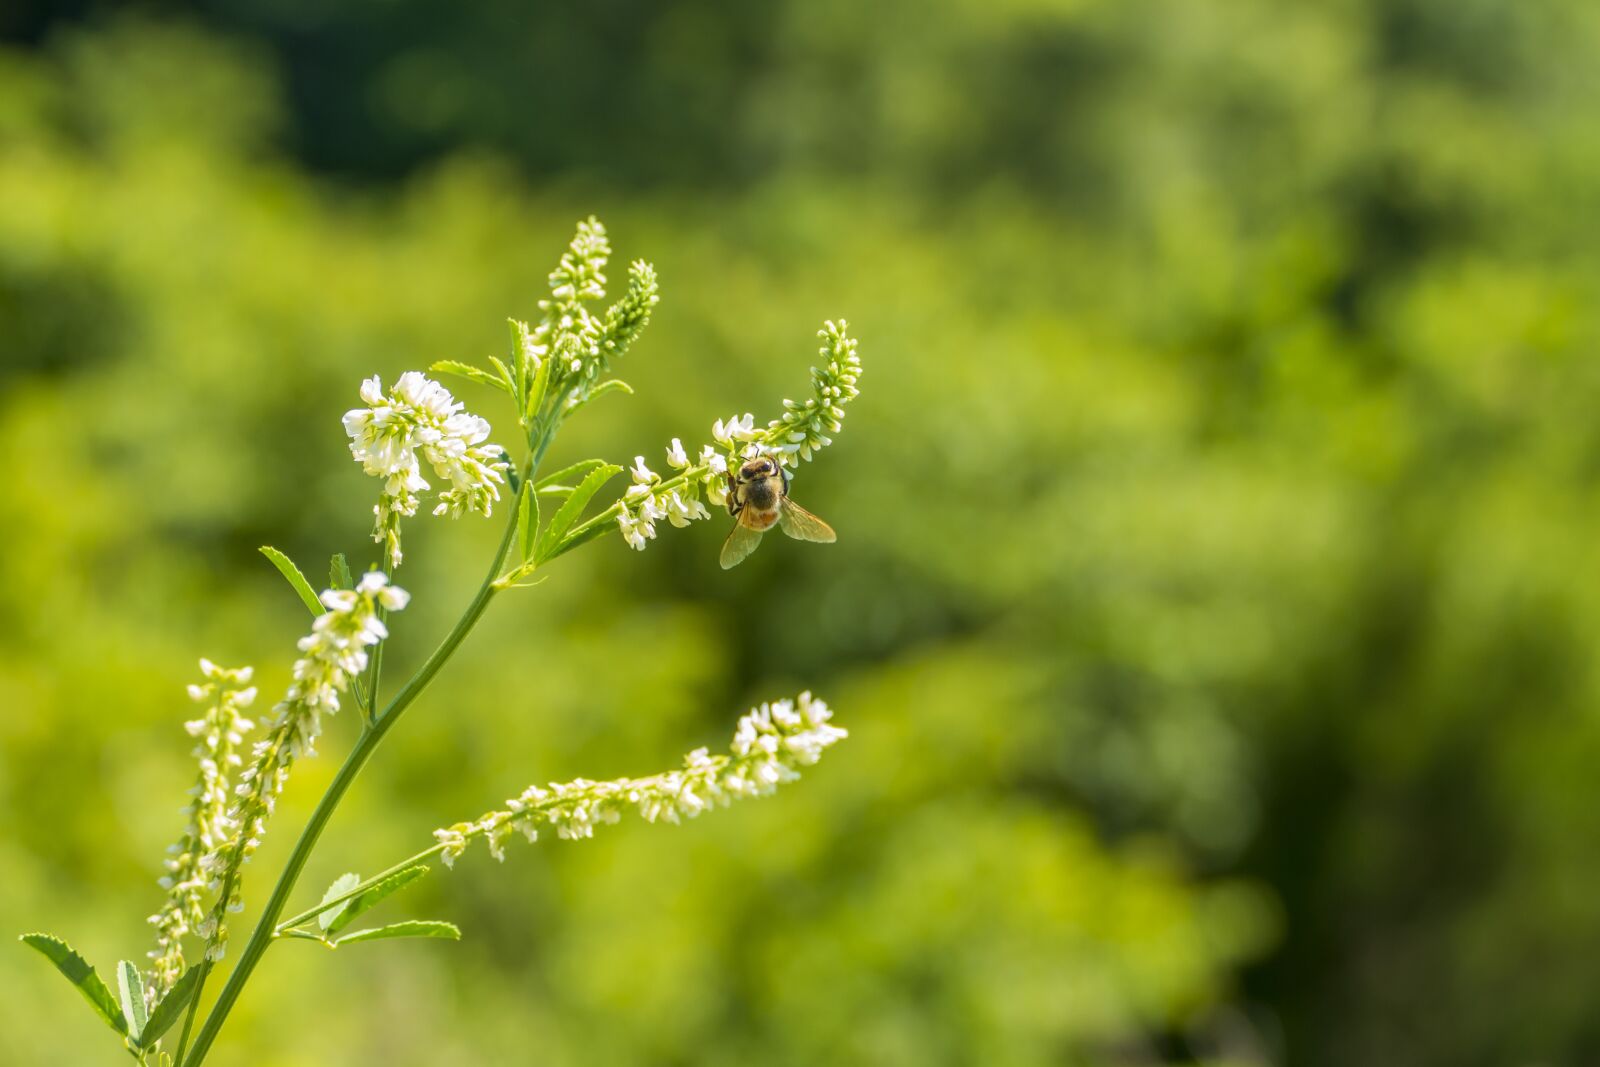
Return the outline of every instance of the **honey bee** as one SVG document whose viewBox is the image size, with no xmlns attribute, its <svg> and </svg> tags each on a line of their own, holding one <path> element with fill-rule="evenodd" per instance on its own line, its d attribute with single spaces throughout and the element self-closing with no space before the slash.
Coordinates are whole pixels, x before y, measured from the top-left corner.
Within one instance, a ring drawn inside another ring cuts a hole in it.
<svg viewBox="0 0 1600 1067">
<path fill-rule="evenodd" d="M 776 524 L 789 536 L 799 540 L 827 543 L 836 542 L 836 533 L 828 524 L 788 498 L 789 474 L 775 460 L 767 456 L 758 456 L 745 462 L 737 471 L 728 473 L 727 508 L 737 521 L 721 549 L 720 562 L 722 569 L 731 568 L 744 560 L 760 542 L 762 534 Z"/>
</svg>

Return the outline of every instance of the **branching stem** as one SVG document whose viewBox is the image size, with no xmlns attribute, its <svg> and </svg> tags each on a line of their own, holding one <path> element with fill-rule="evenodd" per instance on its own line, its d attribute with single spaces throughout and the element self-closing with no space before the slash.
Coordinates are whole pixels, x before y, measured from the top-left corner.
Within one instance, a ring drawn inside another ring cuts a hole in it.
<svg viewBox="0 0 1600 1067">
<path fill-rule="evenodd" d="M 510 506 L 507 527 L 479 591 L 439 646 L 382 711 L 371 719 L 312 814 L 284 868 L 244 951 L 200 1030 L 188 1058 L 183 1058 L 189 1026 L 186 1022 L 185 1039 L 180 1042 L 177 1067 L 199 1067 L 264 952 L 280 931 L 278 920 L 305 865 L 335 810 L 382 740 L 464 641 L 497 593 L 496 582 L 515 541 L 522 494 L 532 491 L 531 481 L 552 434 L 548 430 L 539 436 L 519 479 L 519 489 Z M 206 965 L 192 1003 L 197 1005 L 210 965 Z M 375 693 L 377 677 L 373 677 L 371 693 Z"/>
</svg>

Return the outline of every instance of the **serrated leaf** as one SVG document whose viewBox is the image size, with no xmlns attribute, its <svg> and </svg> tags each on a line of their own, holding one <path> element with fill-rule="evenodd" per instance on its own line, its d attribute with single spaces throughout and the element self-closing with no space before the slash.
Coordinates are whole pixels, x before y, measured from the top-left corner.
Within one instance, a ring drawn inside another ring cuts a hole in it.
<svg viewBox="0 0 1600 1067">
<path fill-rule="evenodd" d="M 144 998 L 143 982 L 137 967 L 130 961 L 124 960 L 119 962 L 117 971 L 119 994 L 123 1013 L 128 1026 L 128 1034 L 137 1041 L 142 1033 L 147 1021 L 147 1008 Z"/>
<path fill-rule="evenodd" d="M 518 524 L 518 541 L 521 553 L 521 558 L 525 562 L 533 556 L 541 516 L 537 492 L 527 491 L 521 494 L 519 503 Z"/>
<path fill-rule="evenodd" d="M 360 884 L 361 878 L 357 873 L 346 873 L 334 881 L 325 892 L 321 902 L 326 903 L 348 894 Z M 326 932 L 343 911 L 350 907 L 348 903 L 322 912 L 318 916 L 319 926 Z"/>
<path fill-rule="evenodd" d="M 595 468 L 605 465 L 605 461 L 600 459 L 585 459 L 542 478 L 536 483 L 536 487 L 540 489 L 580 476 Z"/>
<path fill-rule="evenodd" d="M 277 569 L 291 585 L 313 615 L 321 616 L 325 610 L 313 588 L 298 567 L 282 552 L 271 546 L 261 546 L 259 550 Z"/>
<path fill-rule="evenodd" d="M 468 379 L 476 383 L 510 392 L 509 384 L 487 370 L 457 360 L 441 360 L 433 363 L 430 367 L 432 372 L 449 374 Z"/>
<path fill-rule="evenodd" d="M 433 938 L 460 940 L 460 930 L 453 924 L 441 921 L 413 920 L 393 924 L 386 926 L 361 930 L 335 939 L 335 945 L 375 940 L 405 938 Z"/>
<path fill-rule="evenodd" d="M 63 941 L 50 935 L 39 933 L 23 935 L 20 939 L 50 960 L 65 978 L 75 986 L 91 1007 L 102 1018 L 119 1034 L 127 1034 L 127 1022 L 116 999 L 92 967 L 79 954 Z"/>
<path fill-rule="evenodd" d="M 349 589 L 354 588 L 354 580 L 344 553 L 335 553 L 330 560 L 330 586 L 337 589 Z"/>
<path fill-rule="evenodd" d="M 206 964 L 198 964 L 186 970 L 151 1013 L 139 1037 L 141 1046 L 149 1047 L 159 1040 L 181 1016 L 193 995 L 197 982 Z"/>
<path fill-rule="evenodd" d="M 374 884 L 353 899 L 349 903 L 325 929 L 331 934 L 338 933 L 358 917 L 395 892 L 427 874 L 430 868 L 425 865 L 417 865 L 403 870 Z"/>
<path fill-rule="evenodd" d="M 612 464 L 603 464 L 591 472 L 566 500 L 547 525 L 540 538 L 536 557 L 540 563 L 549 558 L 553 550 L 580 516 L 591 499 L 604 484 L 621 471 L 622 467 Z"/>
</svg>

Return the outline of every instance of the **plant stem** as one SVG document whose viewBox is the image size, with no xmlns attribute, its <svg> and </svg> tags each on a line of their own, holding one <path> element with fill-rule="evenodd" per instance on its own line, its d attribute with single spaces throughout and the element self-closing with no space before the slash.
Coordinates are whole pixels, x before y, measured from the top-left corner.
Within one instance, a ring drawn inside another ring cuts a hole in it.
<svg viewBox="0 0 1600 1067">
<path fill-rule="evenodd" d="M 385 643 L 380 641 L 372 650 L 366 682 L 366 701 L 363 710 L 363 722 L 366 727 L 370 727 L 376 712 Z M 393 567 L 387 553 L 383 554 L 382 570 L 386 578 L 393 578 Z M 386 623 L 389 613 L 387 608 L 379 603 L 376 612 L 379 622 Z"/>
<path fill-rule="evenodd" d="M 200 1031 L 188 1060 L 178 1060 L 179 1067 L 199 1067 L 243 988 L 275 934 L 277 921 L 310 855 L 337 806 L 389 730 L 428 685 L 475 625 L 498 590 L 494 584 L 514 543 L 522 494 L 531 490 L 529 482 L 548 443 L 547 433 L 523 469 L 518 495 L 511 501 L 509 520 L 493 562 L 477 594 L 440 645 L 378 716 L 366 727 L 306 825 L 239 960 Z M 195 1004 L 202 989 L 196 987 Z"/>
<path fill-rule="evenodd" d="M 291 929 L 351 900 L 385 879 L 417 865 L 443 850 L 443 844 L 437 844 L 363 880 L 345 894 L 325 901 L 290 918 L 276 923 L 275 934 L 286 935 Z"/>
</svg>

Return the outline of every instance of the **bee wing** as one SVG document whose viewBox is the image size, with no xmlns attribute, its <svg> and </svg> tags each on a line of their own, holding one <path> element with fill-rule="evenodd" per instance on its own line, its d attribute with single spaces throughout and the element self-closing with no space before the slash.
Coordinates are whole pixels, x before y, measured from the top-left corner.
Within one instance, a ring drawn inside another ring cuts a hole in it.
<svg viewBox="0 0 1600 1067">
<path fill-rule="evenodd" d="M 779 521 L 783 532 L 792 538 L 805 541 L 832 543 L 837 540 L 836 533 L 830 525 L 791 500 L 785 498 L 780 511 Z"/>
<path fill-rule="evenodd" d="M 742 561 L 755 550 L 761 539 L 761 532 L 751 528 L 737 521 L 723 545 L 720 555 L 720 564 L 723 570 L 730 569 Z"/>
</svg>

